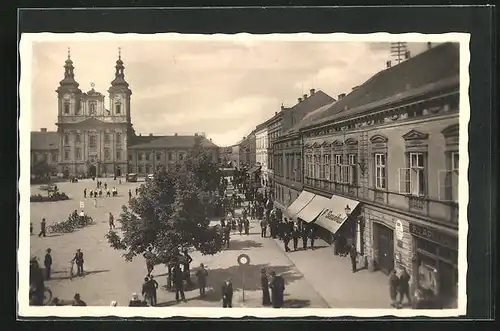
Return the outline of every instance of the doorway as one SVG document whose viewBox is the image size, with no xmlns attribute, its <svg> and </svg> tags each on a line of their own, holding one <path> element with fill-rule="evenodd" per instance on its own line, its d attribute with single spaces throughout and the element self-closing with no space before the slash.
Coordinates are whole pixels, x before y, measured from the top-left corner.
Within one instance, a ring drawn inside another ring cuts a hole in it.
<svg viewBox="0 0 500 331">
<path fill-rule="evenodd" d="M 116 171 L 116 175 L 117 177 L 121 177 L 121 168 L 119 167 L 117 167 Z"/>
<path fill-rule="evenodd" d="M 394 245 L 393 230 L 383 225 L 374 222 L 375 228 L 375 235 L 377 236 L 378 256 L 378 265 L 379 269 L 387 275 L 394 269 Z"/>
<path fill-rule="evenodd" d="M 97 171 L 96 172 L 96 167 L 95 165 L 91 165 L 89 168 L 89 177 L 96 177 Z"/>
</svg>

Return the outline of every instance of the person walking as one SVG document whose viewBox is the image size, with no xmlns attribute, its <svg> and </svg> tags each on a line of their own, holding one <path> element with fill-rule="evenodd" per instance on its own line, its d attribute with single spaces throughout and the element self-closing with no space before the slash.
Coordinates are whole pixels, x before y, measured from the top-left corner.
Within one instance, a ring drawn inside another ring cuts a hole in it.
<svg viewBox="0 0 500 331">
<path fill-rule="evenodd" d="M 84 194 L 84 198 L 86 198 L 87 194 L 87 190 L 85 187 L 83 193 Z"/>
<path fill-rule="evenodd" d="M 354 274 L 357 270 L 357 252 L 356 248 L 354 244 L 351 244 L 350 247 L 349 252 L 351 263 L 352 271 Z"/>
<path fill-rule="evenodd" d="M 138 193 L 138 187 L 136 187 L 135 190 L 135 194 L 137 197 Z"/>
<path fill-rule="evenodd" d="M 283 232 L 282 236 L 285 248 L 285 251 L 288 252 L 290 251 L 289 244 L 289 243 L 291 239 L 291 233 L 290 233 L 284 229 L 284 225 L 283 227 Z"/>
<path fill-rule="evenodd" d="M 294 224 L 292 228 L 292 236 L 294 251 L 297 251 L 298 247 L 298 240 L 300 236 L 300 233 L 298 228 L 297 225 Z"/>
<path fill-rule="evenodd" d="M 262 238 L 266 238 L 267 225 L 267 221 L 265 220 L 261 220 L 260 224 L 261 230 L 261 236 Z"/>
<path fill-rule="evenodd" d="M 84 263 L 84 259 L 83 252 L 82 253 L 81 249 L 77 249 L 77 250 L 74 257 L 72 261 L 77 265 L 77 276 L 83 276 L 84 272 L 83 267 Z"/>
<path fill-rule="evenodd" d="M 132 192 L 130 188 L 128 192 L 129 201 L 130 201 L 132 197 Z"/>
<path fill-rule="evenodd" d="M 243 221 L 242 219 L 238 219 L 238 230 L 240 235 L 242 235 L 243 227 Z"/>
<path fill-rule="evenodd" d="M 115 229 L 114 221 L 114 217 L 112 213 L 110 211 L 109 214 L 109 227 L 110 231 L 113 229 Z"/>
<path fill-rule="evenodd" d="M 184 279 L 183 274 L 177 262 L 173 270 L 173 281 L 175 289 L 175 291 L 176 301 L 179 302 L 180 300 L 185 301 L 184 284 L 183 285 Z"/>
<path fill-rule="evenodd" d="M 405 296 L 408 300 L 409 305 L 411 306 L 412 302 L 409 291 L 409 287 L 410 276 L 407 271 L 406 268 L 403 268 L 399 278 L 399 283 L 398 290 L 399 298 L 398 307 L 402 307 L 404 298 Z"/>
<path fill-rule="evenodd" d="M 243 221 L 244 225 L 245 235 L 249 235 L 249 221 L 248 219 L 244 219 Z"/>
<path fill-rule="evenodd" d="M 152 251 L 152 246 L 149 246 L 147 251 L 143 254 L 144 259 L 145 257 L 147 270 L 147 274 L 149 277 L 154 268 L 154 262 L 155 256 L 153 252 Z"/>
<path fill-rule="evenodd" d="M 229 224 L 226 224 L 225 228 L 224 229 L 224 241 L 227 249 L 229 249 L 230 243 L 230 234 L 231 228 Z"/>
<path fill-rule="evenodd" d="M 221 290 L 222 294 L 222 307 L 225 308 L 232 308 L 233 288 L 232 282 L 228 279 L 229 280 L 226 280 L 222 286 Z"/>
<path fill-rule="evenodd" d="M 151 294 L 152 306 L 156 306 L 157 304 L 157 292 L 159 285 L 157 281 L 155 280 L 153 275 L 150 275 L 149 279 L 151 291 Z"/>
<path fill-rule="evenodd" d="M 202 263 L 201 263 L 199 268 L 196 273 L 196 276 L 198 281 L 198 285 L 200 294 L 200 297 L 204 297 L 205 295 L 206 283 L 208 275 L 208 271 L 205 268 L 204 264 Z"/>
<path fill-rule="evenodd" d="M 89 192 L 89 197 L 92 198 L 93 198 L 94 194 L 94 192 L 91 188 Z"/>
<path fill-rule="evenodd" d="M 272 278 L 270 286 L 271 288 L 271 294 L 272 300 L 271 298 L 273 308 L 280 308 L 283 306 L 284 302 L 284 294 L 285 286 L 283 277 L 281 276 L 276 275 L 275 271 L 272 271 L 271 274 Z"/>
<path fill-rule="evenodd" d="M 45 274 L 45 279 L 48 280 L 51 278 L 51 268 L 53 261 L 52 262 L 51 252 L 51 248 L 47 248 L 46 253 L 44 258 Z"/>
<path fill-rule="evenodd" d="M 391 306 L 393 307 L 397 307 L 396 301 L 397 299 L 397 291 L 399 284 L 399 277 L 397 276 L 397 272 L 394 268 L 390 273 L 389 278 L 389 291 L 391 302 Z"/>
<path fill-rule="evenodd" d="M 144 282 L 142 286 L 142 294 L 144 298 L 144 302 L 145 301 L 151 306 L 153 306 L 153 296 L 152 292 L 153 292 L 152 284 L 149 277 L 145 277 L 144 280 Z"/>
<path fill-rule="evenodd" d="M 309 233 L 309 231 L 308 227 L 304 226 L 302 228 L 301 235 L 303 247 L 303 250 L 307 250 L 307 245 Z"/>
<path fill-rule="evenodd" d="M 270 294 L 269 289 L 269 282 L 266 271 L 263 267 L 261 270 L 261 276 L 262 298 L 262 302 L 263 306 L 270 306 L 271 304 Z"/>
<path fill-rule="evenodd" d="M 189 254 L 187 249 L 186 248 L 183 252 L 184 258 L 183 265 L 183 269 L 187 283 L 188 286 L 192 286 L 191 276 L 190 271 L 190 264 L 191 264 L 193 260 L 191 256 Z"/>
<path fill-rule="evenodd" d="M 37 236 L 42 237 L 46 237 L 46 221 L 44 217 L 41 222 L 40 229 L 41 229 L 39 235 Z"/>
<path fill-rule="evenodd" d="M 309 236 L 311 249 L 313 250 L 315 249 L 314 244 L 316 236 L 316 234 L 313 227 L 311 227 L 308 232 Z"/>
</svg>

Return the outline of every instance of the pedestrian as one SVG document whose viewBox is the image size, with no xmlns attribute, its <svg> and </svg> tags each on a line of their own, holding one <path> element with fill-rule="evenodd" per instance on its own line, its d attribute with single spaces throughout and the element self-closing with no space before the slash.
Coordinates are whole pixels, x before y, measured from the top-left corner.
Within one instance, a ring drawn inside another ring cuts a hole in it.
<svg viewBox="0 0 500 331">
<path fill-rule="evenodd" d="M 204 264 L 202 263 L 201 263 L 199 268 L 196 273 L 197 278 L 198 282 L 198 285 L 200 293 L 200 297 L 206 296 L 205 295 L 206 281 L 208 276 L 208 272 L 205 268 Z"/>
<path fill-rule="evenodd" d="M 225 308 L 232 308 L 233 288 L 232 282 L 228 279 L 229 280 L 226 280 L 222 286 L 221 293 L 222 291 L 222 307 Z"/>
<path fill-rule="evenodd" d="M 132 192 L 130 188 L 128 192 L 129 200 L 129 202 L 132 197 Z"/>
<path fill-rule="evenodd" d="M 230 243 L 230 231 L 231 229 L 229 224 L 227 224 L 224 229 L 224 241 L 227 249 L 229 249 Z"/>
<path fill-rule="evenodd" d="M 242 235 L 243 229 L 243 220 L 240 218 L 238 218 L 238 231 L 240 235 Z"/>
<path fill-rule="evenodd" d="M 154 268 L 154 260 L 155 256 L 153 252 L 152 251 L 152 246 L 149 246 L 147 251 L 143 255 L 146 261 L 147 273 L 148 277 L 150 275 Z"/>
<path fill-rule="evenodd" d="M 101 199 L 103 191 L 101 190 L 103 189 L 99 188 L 99 196 Z"/>
<path fill-rule="evenodd" d="M 298 228 L 297 225 L 293 225 L 292 228 L 292 233 L 291 231 L 292 236 L 294 251 L 297 251 L 298 247 L 298 240 L 300 236 L 300 233 Z"/>
<path fill-rule="evenodd" d="M 89 192 L 89 197 L 92 198 L 93 198 L 94 194 L 94 191 L 91 189 Z"/>
<path fill-rule="evenodd" d="M 97 203 L 96 194 L 98 193 L 95 193 L 94 196 L 94 207 L 97 208 Z"/>
<path fill-rule="evenodd" d="M 152 306 L 156 306 L 157 304 L 157 292 L 159 285 L 157 281 L 155 280 L 153 275 L 150 275 L 149 280 L 149 281 L 151 285 L 151 290 L 152 298 L 151 296 L 152 302 Z"/>
<path fill-rule="evenodd" d="M 74 302 L 73 300 L 72 306 L 87 306 L 87 305 L 81 298 L 79 293 L 75 293 L 74 298 Z"/>
<path fill-rule="evenodd" d="M 244 219 L 243 221 L 244 225 L 245 235 L 249 235 L 249 221 L 248 219 Z"/>
<path fill-rule="evenodd" d="M 44 217 L 41 222 L 40 229 L 41 229 L 39 235 L 37 236 L 42 237 L 46 237 L 46 221 Z"/>
<path fill-rule="evenodd" d="M 110 190 L 106 188 L 106 195 L 107 197 L 111 197 L 111 193 Z"/>
<path fill-rule="evenodd" d="M 45 274 L 45 279 L 48 280 L 51 278 L 51 267 L 53 262 L 52 261 L 51 252 L 51 248 L 47 248 L 46 253 L 44 258 Z"/>
<path fill-rule="evenodd" d="M 262 268 L 261 271 L 261 281 L 262 293 L 263 297 L 262 302 L 263 306 L 270 306 L 271 304 L 270 294 L 269 289 L 269 281 L 267 275 L 266 269 Z"/>
<path fill-rule="evenodd" d="M 138 187 L 136 187 L 135 190 L 135 194 L 137 197 L 138 193 Z"/>
<path fill-rule="evenodd" d="M 273 308 L 280 308 L 283 306 L 284 300 L 284 294 L 285 286 L 283 277 L 281 276 L 276 275 L 275 271 L 272 271 L 271 274 L 272 278 L 270 286 L 271 288 L 271 292 L 272 300 L 271 298 Z"/>
<path fill-rule="evenodd" d="M 77 249 L 77 250 L 73 259 L 73 261 L 77 266 L 77 276 L 83 276 L 84 272 L 83 267 L 84 261 L 83 252 L 80 250 L 82 249 Z"/>
<path fill-rule="evenodd" d="M 117 301 L 113 300 L 112 302 L 111 300 L 110 306 L 112 307 L 116 307 L 117 305 Z"/>
<path fill-rule="evenodd" d="M 175 289 L 176 295 L 175 293 L 176 299 L 177 303 L 181 300 L 185 301 L 184 286 L 183 282 L 184 280 L 183 274 L 177 262 L 173 270 L 173 281 Z"/>
<path fill-rule="evenodd" d="M 190 272 L 190 264 L 193 260 L 191 256 L 188 254 L 188 250 L 186 248 L 183 252 L 184 257 L 183 268 L 183 269 L 187 283 L 188 286 L 191 286 L 192 284 Z"/>
<path fill-rule="evenodd" d="M 391 305 L 393 307 L 397 307 L 396 301 L 397 299 L 397 292 L 399 284 L 399 277 L 397 276 L 397 272 L 394 268 L 390 273 L 389 278 L 389 289 L 390 293 Z"/>
<path fill-rule="evenodd" d="M 130 301 L 128 306 L 131 307 L 139 307 L 143 306 L 142 302 L 136 292 L 132 294 L 132 299 Z"/>
<path fill-rule="evenodd" d="M 405 295 L 408 300 L 409 305 L 411 306 L 412 301 L 409 292 L 409 286 L 410 276 L 407 271 L 406 268 L 403 268 L 401 273 L 399 277 L 399 287 L 398 285 L 399 298 L 398 307 L 402 307 L 403 302 Z"/>
<path fill-rule="evenodd" d="M 86 198 L 87 193 L 87 189 L 85 187 L 83 193 L 84 194 L 84 198 Z"/>
<path fill-rule="evenodd" d="M 141 292 L 144 299 L 150 306 L 153 306 L 152 292 L 152 285 L 150 281 L 149 277 L 145 277 L 144 280 L 144 282 L 142 286 L 142 292 Z"/>
<path fill-rule="evenodd" d="M 114 221 L 114 217 L 112 213 L 110 211 L 109 214 L 109 227 L 110 231 L 113 229 L 115 229 Z"/>
<path fill-rule="evenodd" d="M 305 226 L 303 226 L 301 234 L 303 246 L 303 250 L 307 250 L 307 244 L 309 232 L 309 229 Z"/>
<path fill-rule="evenodd" d="M 316 249 L 314 248 L 314 244 L 316 235 L 313 227 L 311 227 L 311 229 L 309 231 L 309 238 L 311 243 L 310 245 L 312 250 Z"/>
<path fill-rule="evenodd" d="M 266 238 L 266 234 L 267 224 L 266 220 L 261 220 L 260 224 L 261 230 L 261 237 Z"/>
<path fill-rule="evenodd" d="M 104 183 L 104 188 L 107 189 L 107 183 Z"/>
<path fill-rule="evenodd" d="M 30 291 L 29 289 L 30 301 L 30 305 L 41 306 L 43 305 L 44 293 L 45 286 L 44 285 L 44 278 L 43 273 L 39 265 L 37 258 L 33 257 L 30 261 L 29 277 Z"/>
<path fill-rule="evenodd" d="M 357 252 L 356 248 L 354 244 L 351 244 L 349 252 L 351 263 L 352 271 L 354 274 L 357 270 Z"/>
<path fill-rule="evenodd" d="M 34 229 L 33 224 L 34 223 L 30 222 L 30 235 L 33 235 L 33 231 Z"/>
</svg>

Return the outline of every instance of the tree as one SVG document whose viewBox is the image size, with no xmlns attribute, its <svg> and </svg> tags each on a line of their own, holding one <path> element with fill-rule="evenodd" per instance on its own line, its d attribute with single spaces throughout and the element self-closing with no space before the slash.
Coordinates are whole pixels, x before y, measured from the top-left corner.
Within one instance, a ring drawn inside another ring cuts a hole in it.
<svg viewBox="0 0 500 331">
<path fill-rule="evenodd" d="M 37 177 L 44 177 L 48 175 L 54 171 L 54 167 L 49 165 L 46 160 L 41 160 L 34 163 L 32 169 L 32 174 L 36 176 Z"/>
<path fill-rule="evenodd" d="M 124 258 L 130 262 L 135 256 L 144 254 L 151 245 L 158 263 L 168 264 L 174 261 L 178 261 L 180 249 L 194 248 L 204 254 L 215 254 L 221 250 L 221 232 L 219 228 L 211 226 L 209 219 L 211 207 L 220 200 L 218 189 L 220 182 L 221 173 L 217 166 L 202 146 L 202 137 L 197 137 L 196 142 L 191 152 L 185 160 L 178 162 L 168 170 L 160 169 L 156 172 L 154 178 L 141 186 L 137 197 L 131 199 L 128 206 L 123 206 L 119 221 L 122 226 L 122 235 L 114 231 L 110 231 L 106 236 L 113 249 L 124 250 Z"/>
</svg>

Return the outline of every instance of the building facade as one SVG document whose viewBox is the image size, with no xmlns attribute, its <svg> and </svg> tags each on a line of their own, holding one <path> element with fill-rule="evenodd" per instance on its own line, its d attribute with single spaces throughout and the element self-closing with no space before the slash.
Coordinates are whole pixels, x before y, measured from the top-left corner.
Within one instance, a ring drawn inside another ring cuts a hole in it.
<svg viewBox="0 0 500 331">
<path fill-rule="evenodd" d="M 47 128 L 41 128 L 40 132 L 31 132 L 31 148 L 30 152 L 31 170 L 32 177 L 41 176 L 48 174 L 56 175 L 58 170 L 57 170 L 59 163 L 59 136 L 57 132 L 47 132 Z M 46 163 L 47 167 L 43 166 L 39 166 Z"/>
<path fill-rule="evenodd" d="M 180 157 L 186 148 L 186 138 L 174 136 L 154 136 L 144 137 L 136 136 L 132 126 L 131 115 L 131 98 L 132 92 L 125 78 L 124 71 L 124 65 L 119 52 L 115 67 L 115 75 L 107 92 L 108 102 L 104 94 L 95 91 L 93 83 L 89 92 L 82 92 L 75 78 L 73 62 L 68 51 L 68 56 L 64 68 L 64 77 L 56 91 L 58 103 L 57 116 L 57 132 L 48 132 L 44 129 L 40 132 L 31 132 L 31 143 L 32 164 L 41 154 L 52 164 L 57 163 L 56 170 L 57 174 L 62 177 L 79 176 L 89 177 L 96 176 L 120 176 L 130 171 L 145 170 L 138 173 L 150 173 L 145 169 L 154 168 L 158 153 L 165 152 L 167 156 L 171 154 L 176 158 Z M 148 148 L 154 155 L 152 163 L 146 161 Z M 189 147 L 194 147 L 195 136 L 190 136 L 189 140 L 194 143 Z M 213 149 L 214 144 L 208 140 L 207 146 Z M 168 159 L 162 158 L 158 161 L 168 163 Z M 157 148 L 161 148 L 161 152 L 157 152 Z M 153 146 L 146 146 L 149 142 Z M 215 154 L 219 155 L 218 150 Z"/>
<path fill-rule="evenodd" d="M 261 177 L 260 175 L 261 182 L 262 187 L 268 187 L 269 183 L 268 182 L 267 172 L 268 166 L 267 162 L 268 162 L 267 150 L 268 142 L 267 127 L 264 123 L 257 126 L 255 134 L 256 140 L 256 164 L 261 166 Z"/>
<path fill-rule="evenodd" d="M 235 167 L 239 168 L 241 167 L 240 156 L 240 144 L 238 143 L 232 146 L 231 147 L 230 161 L 233 163 Z"/>
<path fill-rule="evenodd" d="M 424 289 L 438 298 L 443 307 L 455 307 L 458 287 L 458 185 L 459 163 L 459 56 L 458 45 L 447 43 L 429 50 L 376 75 L 333 105 L 328 116 L 302 129 L 304 164 L 304 198 L 295 200 L 302 204 L 302 211 L 294 213 L 296 202 L 289 207 L 297 218 L 326 230 L 336 240 L 341 237 L 356 246 L 358 253 L 364 257 L 369 268 L 387 273 L 394 269 L 399 270 L 406 269 L 411 276 L 412 288 Z"/>
</svg>

